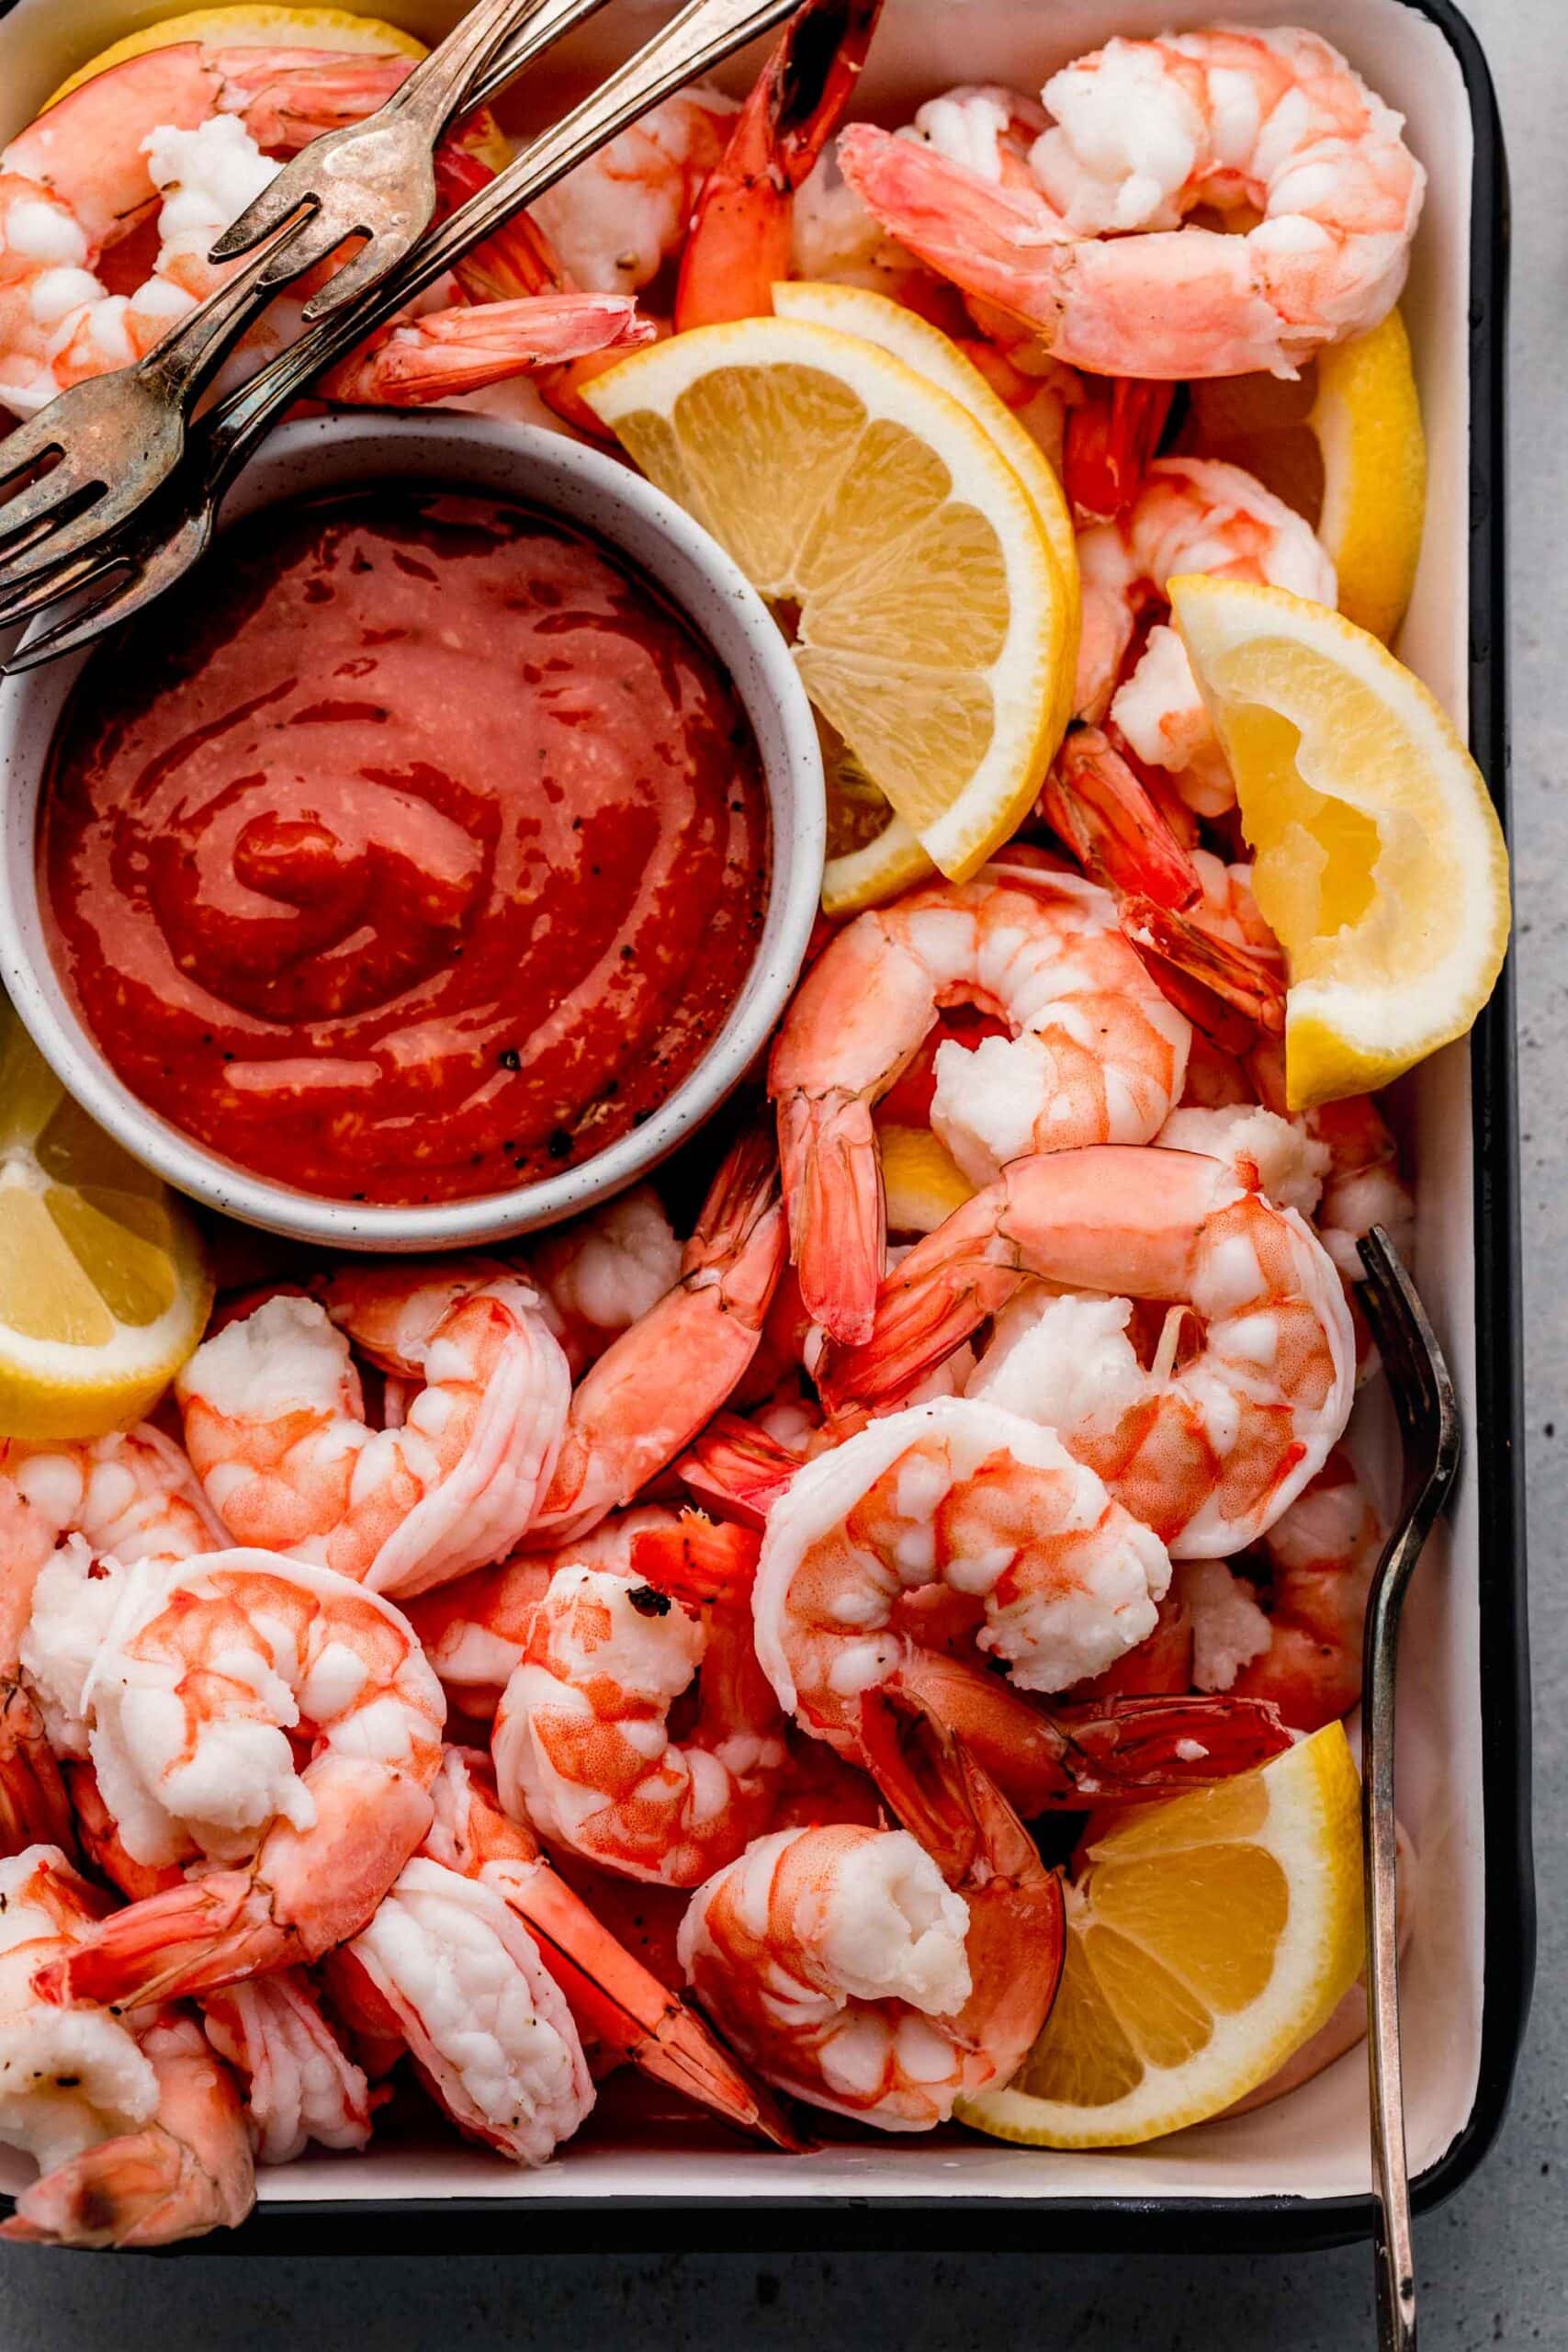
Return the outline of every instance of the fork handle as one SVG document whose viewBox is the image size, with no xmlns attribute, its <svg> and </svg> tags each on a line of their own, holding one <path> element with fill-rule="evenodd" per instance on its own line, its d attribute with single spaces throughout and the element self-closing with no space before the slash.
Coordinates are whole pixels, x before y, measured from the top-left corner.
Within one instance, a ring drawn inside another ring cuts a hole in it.
<svg viewBox="0 0 1568 2352">
<path fill-rule="evenodd" d="M 530 19 L 551 11 L 553 0 L 478 0 L 449 34 L 418 63 L 389 101 L 389 109 L 410 114 L 428 126 L 433 141 L 460 106 L 465 111 L 485 101 L 473 94 L 479 76 L 501 45 L 514 32 L 525 37 Z M 536 50 L 527 49 L 520 63 Z"/>
<path fill-rule="evenodd" d="M 1398 1617 L 1404 1589 L 1430 1522 L 1429 1516 L 1404 1531 L 1402 1552 L 1384 1568 L 1372 1597 L 1366 1634 L 1362 1798 L 1364 1890 L 1367 1913 L 1368 2061 L 1374 2162 L 1374 2251 L 1379 2352 L 1416 2352 L 1416 2280 L 1400 2054 L 1393 1747 Z"/>
<path fill-rule="evenodd" d="M 420 243 L 402 263 L 359 299 L 310 328 L 215 410 L 207 423 L 206 476 L 210 493 L 217 494 L 276 415 L 324 371 L 527 204 L 648 109 L 789 16 L 797 0 L 690 0 L 690 5 L 583 101 L 531 141 L 507 167 Z M 546 0 L 552 22 L 581 0 Z"/>
</svg>

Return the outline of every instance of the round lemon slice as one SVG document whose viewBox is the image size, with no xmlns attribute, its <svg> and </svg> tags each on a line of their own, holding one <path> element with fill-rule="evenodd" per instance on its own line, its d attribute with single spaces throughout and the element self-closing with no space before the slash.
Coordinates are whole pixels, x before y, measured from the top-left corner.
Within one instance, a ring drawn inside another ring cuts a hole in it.
<svg viewBox="0 0 1568 2352">
<path fill-rule="evenodd" d="M 1261 1770 L 1168 1802 L 1102 1816 L 1077 1856 L 1066 1894 L 1066 1962 L 1055 2007 L 1033 2049 L 1010 2084 L 958 2103 L 960 2120 L 998 2138 L 1063 2149 L 1140 2143 L 1211 2118 L 1267 2079 L 1325 2023 L 1359 1974 L 1363 1951 L 1359 1781 L 1342 1726 L 1337 1722 L 1277 1757 Z"/>
<path fill-rule="evenodd" d="M 1408 334 L 1395 310 L 1373 331 L 1327 348 L 1292 382 L 1258 375 L 1209 380 L 1190 386 L 1190 412 L 1178 446 L 1190 454 L 1224 458 L 1248 469 L 1310 521 L 1337 567 L 1339 609 L 1351 620 L 1388 642 L 1398 627 L 1413 589 L 1422 537 L 1426 494 L 1426 445 Z"/>
<path fill-rule="evenodd" d="M 956 401 L 885 349 L 814 322 L 768 316 L 701 328 L 636 353 L 585 388 L 584 396 L 642 468 L 712 531 L 762 594 L 795 617 L 795 658 L 817 707 L 936 866 L 956 879 L 971 875 L 1030 808 L 1047 764 L 1068 615 L 1060 571 L 1025 489 L 987 433 Z"/>
<path fill-rule="evenodd" d="M 1170 582 L 1173 613 L 1235 781 L 1259 907 L 1286 949 L 1290 980 L 1286 1017 L 1287 1089 L 1292 1107 L 1303 1108 L 1379 1088 L 1469 1028 L 1492 991 L 1506 951 L 1509 926 L 1508 861 L 1500 826 L 1480 774 L 1454 727 L 1427 688 L 1373 638 L 1332 611 L 1278 589 L 1201 575 Z"/>
<path fill-rule="evenodd" d="M 957 401 L 985 430 L 1022 483 L 1057 565 L 1066 607 L 1066 622 L 1058 663 L 1056 699 L 1051 721 L 1049 752 L 1053 754 L 1071 714 L 1081 611 L 1076 533 L 1060 481 L 1043 451 L 953 341 L 916 313 L 869 288 L 805 280 L 778 282 L 773 290 L 775 313 L 850 333 L 891 353 Z M 893 816 L 871 840 L 827 861 L 822 904 L 830 916 L 853 912 L 910 887 L 931 872 L 931 864 L 903 821 Z"/>
<path fill-rule="evenodd" d="M 62 1089 L 11 1010 L 0 999 L 0 1435 L 33 1440 L 95 1436 L 135 1419 L 152 1404 L 200 1339 L 213 1295 L 195 1228 L 164 1185 L 92 1123 Z"/>
</svg>

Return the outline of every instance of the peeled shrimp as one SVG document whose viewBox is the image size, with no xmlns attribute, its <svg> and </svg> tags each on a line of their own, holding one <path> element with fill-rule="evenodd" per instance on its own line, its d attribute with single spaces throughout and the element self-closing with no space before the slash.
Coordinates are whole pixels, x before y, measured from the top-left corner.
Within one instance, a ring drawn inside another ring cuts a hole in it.
<svg viewBox="0 0 1568 2352">
<path fill-rule="evenodd" d="M 1179 1556 L 1227 1556 L 1264 1534 L 1320 1468 L 1344 1429 L 1354 1394 L 1354 1339 L 1337 1272 L 1298 1213 L 1275 1207 L 1214 1159 L 1173 1150 L 1110 1148 L 1021 1159 L 917 1246 L 884 1288 L 871 1340 L 834 1357 L 821 1375 L 829 1397 L 874 1404 L 898 1397 L 992 1315 L 999 1324 L 967 1392 L 1043 1422 Z M 1169 1307 L 1153 1364 L 1144 1364 L 1129 1335 L 1136 1299 Z M 1010 1319 L 1008 1306 L 1030 1276 L 1100 1295 L 1050 1297 Z M 1183 1334 L 1191 1322 L 1200 1335 L 1191 1352 Z"/>
<path fill-rule="evenodd" d="M 566 1362 L 527 1283 L 481 1263 L 477 1269 L 338 1270 L 324 1285 L 325 1301 L 277 1295 L 202 1343 L 176 1382 L 189 1454 L 212 1505 L 236 1541 L 320 1563 L 381 1592 L 413 1593 L 503 1556 L 527 1527 L 556 1462 L 570 1400 Z M 406 1407 L 401 1427 L 377 1431 L 367 1426 L 350 1338 L 388 1372 L 423 1382 Z"/>
<path fill-rule="evenodd" d="M 690 1611 L 661 1589 L 610 1570 L 570 1564 L 559 1566 L 533 1612 L 522 1659 L 506 1686 L 494 1724 L 493 1752 L 502 1798 L 547 1837 L 607 1869 L 668 1884 L 694 1885 L 739 1853 L 770 1821 L 786 1754 L 780 1709 L 753 1654 L 750 1614 L 744 1604 Z M 670 1711 L 694 1682 L 699 1702 L 696 1718 L 682 1735 L 671 1731 Z"/>
<path fill-rule="evenodd" d="M 96 2007 L 61 2011 L 37 1998 L 31 1984 L 38 1969 L 65 1957 L 91 1934 L 105 1903 L 53 1846 L 36 1845 L 0 1864 L 0 2140 L 35 2156 L 40 2177 L 21 2192 L 0 2234 L 12 2241 L 85 2246 L 153 2246 L 243 2222 L 255 2199 L 252 2159 L 234 2083 L 190 2017 L 167 2005 L 114 2016 Z"/>
<path fill-rule="evenodd" d="M 1152 604 L 1164 610 L 1168 582 L 1180 572 L 1270 583 L 1331 606 L 1337 602 L 1336 569 L 1308 524 L 1241 467 L 1213 459 L 1168 458 L 1151 462 L 1135 498 L 1117 518 L 1079 532 L 1077 545 L 1085 607 L 1074 706 L 1080 716 L 1097 722 L 1108 714 L 1135 754 L 1148 764 L 1175 772 L 1179 788 L 1201 815 L 1213 816 L 1235 803 L 1235 790 L 1180 639 L 1163 622 L 1153 628 L 1131 674 L 1122 674 L 1137 618 Z"/>
<path fill-rule="evenodd" d="M 628 295 L 649 286 L 683 244 L 700 187 L 721 156 L 737 111 L 736 102 L 712 85 L 699 82 L 660 103 L 580 164 L 536 201 L 531 209 L 564 268 L 578 286 L 595 291 Z"/>
<path fill-rule="evenodd" d="M 679 1953 L 696 1997 L 764 2076 L 798 2098 L 886 2131 L 925 2131 L 949 2120 L 956 2098 L 1011 2075 L 1039 2032 L 1055 1995 L 1062 1959 L 1062 1890 L 1014 1815 L 972 1758 L 957 1751 L 948 1763 L 946 1872 L 908 1832 L 844 1825 L 783 1831 L 761 1838 L 697 1891 L 680 1928 Z"/>
<path fill-rule="evenodd" d="M 74 1690 L 55 1691 L 56 1710 L 85 1725 L 85 1745 L 126 1850 L 141 1862 L 185 1861 L 194 1851 L 212 1866 L 112 1916 L 46 1973 L 46 1998 L 128 2002 L 198 1992 L 320 1955 L 360 1928 L 427 1829 L 445 1707 L 439 1687 L 404 1619 L 386 1601 L 333 1572 L 243 1549 L 210 1555 L 175 1571 L 144 1566 L 91 1580 L 80 1554 L 61 1554 L 39 1580 L 23 1659 L 39 1679 L 76 1667 L 85 1609 L 98 1616 L 100 1645 Z M 310 1742 L 310 1759 L 298 1770 L 293 1740 Z"/>
<path fill-rule="evenodd" d="M 599 1357 L 573 1394 L 559 1453 L 532 1523 L 532 1542 L 558 1544 L 592 1527 L 610 1511 L 630 1503 L 648 1482 L 664 1470 L 730 1394 L 756 1354 L 767 1309 L 784 1266 L 785 1235 L 773 1143 L 761 1134 L 748 1134 L 730 1150 L 715 1181 L 682 1256 L 681 1280 Z"/>
<path fill-rule="evenodd" d="M 37 1582 L 55 1549 L 52 1532 L 44 1518 L 27 1502 L 8 1477 L 0 1476 L 0 1860 L 35 1844 L 49 1844 L 74 1852 L 75 1839 L 72 1808 L 42 1713 L 21 1670 L 20 1650 L 31 1616 Z"/>
<path fill-rule="evenodd" d="M 863 123 L 851 126 L 839 141 L 843 175 L 889 232 L 944 277 L 1035 329 L 1060 359 L 1099 374 L 1179 379 L 1264 370 L 1289 377 L 1321 347 L 1375 327 L 1399 299 L 1427 176 L 1400 135 L 1404 123 L 1315 33 L 1280 28 L 1210 28 L 1153 40 L 1113 40 L 1054 76 L 1042 94 L 1054 123 L 1030 150 L 1027 174 L 985 169 Z M 1197 209 L 1255 217 L 1240 235 L 1188 223 Z"/>
<path fill-rule="evenodd" d="M 526 1252 L 525 1273 L 540 1293 L 546 1316 L 562 1346 L 574 1381 L 626 1330 L 650 1311 L 681 1277 L 682 1247 L 651 1186 L 640 1185 L 545 1236 Z"/>
<path fill-rule="evenodd" d="M 1168 1002 L 1119 929 L 1113 899 L 1079 877 L 1015 863 L 991 865 L 967 884 L 925 887 L 859 917 L 832 939 L 796 993 L 773 1045 L 768 1084 L 775 1101 L 793 1250 L 807 1310 L 837 1338 L 850 1342 L 869 1334 L 885 1254 L 881 1184 L 872 1109 L 914 1056 L 944 1005 L 972 1001 L 1007 1020 L 1014 1036 L 987 1039 L 971 1054 L 950 1043 L 938 1049 L 931 1125 L 972 1182 L 985 1183 L 1019 1154 L 1107 1142 L 1144 1143 L 1156 1133 L 1180 1093 L 1190 1027 Z"/>
</svg>

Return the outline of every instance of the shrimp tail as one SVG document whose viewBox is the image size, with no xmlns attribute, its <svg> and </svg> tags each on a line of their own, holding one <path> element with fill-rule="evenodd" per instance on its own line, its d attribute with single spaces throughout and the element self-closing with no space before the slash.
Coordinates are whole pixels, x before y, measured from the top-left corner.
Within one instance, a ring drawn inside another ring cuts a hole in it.
<svg viewBox="0 0 1568 2352">
<path fill-rule="evenodd" d="M 1285 979 L 1275 962 L 1219 936 L 1198 918 L 1157 903 L 1147 895 L 1127 894 L 1121 904 L 1122 926 L 1165 994 L 1223 1051 L 1244 1055 L 1263 1037 L 1282 1035 L 1286 1011 Z"/>
<path fill-rule="evenodd" d="M 807 178 L 850 102 L 880 13 L 882 0 L 806 0 L 789 23 L 739 114 L 720 161 L 705 182 L 682 254 L 674 312 L 676 331 L 770 312 L 773 283 L 789 275 L 792 196 Z"/>
<path fill-rule="evenodd" d="M 30 1693 L 16 1679 L 0 1681 L 0 1854 L 13 1855 L 36 1843 L 57 1845 L 67 1857 L 75 1858 L 77 1848 L 72 1807 L 59 1767 Z"/>
<path fill-rule="evenodd" d="M 720 1412 L 674 1467 L 689 1491 L 701 1506 L 747 1527 L 761 1531 L 772 1508 L 800 1466 L 798 1457 L 786 1447 L 735 1413 Z"/>
<path fill-rule="evenodd" d="M 1156 453 L 1177 390 L 1173 382 L 1121 377 L 1089 381 L 1089 397 L 1067 413 L 1062 474 L 1064 487 L 1077 514 L 1095 522 L 1113 520 L 1132 505 L 1149 463 Z"/>
<path fill-rule="evenodd" d="M 748 1603 L 761 1548 L 755 1531 L 734 1522 L 716 1523 L 697 1512 L 685 1511 L 671 1524 L 641 1531 L 633 1536 L 630 1550 L 632 1573 L 660 1590 L 694 1606 L 716 1603 Z"/>
<path fill-rule="evenodd" d="M 917 1651 L 903 1661 L 885 1688 L 895 1705 L 931 1716 L 961 1742 L 1025 1819 L 1048 1811 L 1155 1800 L 1257 1768 L 1291 1744 L 1291 1736 L 1273 1703 L 1226 1698 L 1122 1698 L 1044 1710 L 966 1661 Z M 883 1781 L 889 1755 L 887 1729 L 873 1726 L 876 1760 L 871 1767 L 890 1804 L 900 1810 L 905 1784 Z"/>
<path fill-rule="evenodd" d="M 789 1217 L 791 1249 L 807 1312 L 839 1341 L 852 1346 L 870 1339 L 884 1266 L 883 1239 L 886 1219 L 882 1175 L 870 1108 L 863 1100 L 836 1091 L 818 1098 L 795 1093 L 779 1100 L 779 1145 Z"/>
<path fill-rule="evenodd" d="M 999 1310 L 1020 1281 L 1014 1252 L 996 1229 L 995 1186 L 964 1203 L 917 1248 L 882 1288 L 857 1342 L 841 1341 L 826 1349 L 815 1373 L 821 1396 L 834 1412 L 849 1404 L 884 1404 L 903 1396 L 952 1354 L 987 1316 Z"/>
<path fill-rule="evenodd" d="M 507 1874 L 506 1896 L 525 1920 L 549 1971 L 576 2015 L 599 2040 L 644 2073 L 703 2106 L 738 2130 L 755 2132 L 791 2154 L 808 2150 L 814 2143 L 798 2136 L 773 2096 L 743 2069 L 696 2014 L 667 1988 L 603 1927 L 587 1905 L 555 1871 L 546 1867 Z"/>
<path fill-rule="evenodd" d="M 249 1871 L 231 1870 L 190 1879 L 113 1913 L 65 1954 L 38 1971 L 32 1987 L 39 1998 L 61 2007 L 95 2002 L 125 2007 L 154 2000 L 181 1998 L 310 1958 L 297 1930 L 278 1921 L 268 1892 Z"/>
<path fill-rule="evenodd" d="M 1135 892 L 1161 908 L 1184 912 L 1200 904 L 1202 893 L 1200 874 L 1138 775 L 1100 729 L 1086 725 L 1070 728 L 1043 789 L 1040 809 L 1090 879 L 1122 898 Z"/>
</svg>

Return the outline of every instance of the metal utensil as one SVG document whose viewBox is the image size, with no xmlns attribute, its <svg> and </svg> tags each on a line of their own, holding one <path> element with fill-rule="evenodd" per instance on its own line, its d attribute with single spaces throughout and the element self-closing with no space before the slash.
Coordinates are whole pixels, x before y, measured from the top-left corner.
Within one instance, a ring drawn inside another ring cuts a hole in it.
<svg viewBox="0 0 1568 2352">
<path fill-rule="evenodd" d="M 224 489 L 274 419 L 324 370 L 509 219 L 638 116 L 789 16 L 797 0 L 690 0 L 690 4 L 580 105 L 531 141 L 502 173 L 430 233 L 398 267 L 353 304 L 320 322 L 192 428 L 186 461 L 162 489 L 106 537 L 47 575 L 0 599 L 0 629 L 30 616 L 61 597 L 80 593 L 88 599 L 13 652 L 3 668 L 17 673 L 85 646 L 155 599 L 192 567 L 209 546 Z"/>
<path fill-rule="evenodd" d="M 211 247 L 210 259 L 220 263 L 246 254 L 291 219 L 303 214 L 299 232 L 260 284 L 276 284 L 326 260 L 346 239 L 362 238 L 359 249 L 303 307 L 306 323 L 325 317 L 363 293 L 409 252 L 434 218 L 437 196 L 433 159 L 442 133 L 455 115 L 483 104 L 566 30 L 596 12 L 605 0 L 478 0 L 447 38 L 418 63 L 389 101 L 371 117 L 321 136 L 291 158 Z"/>
<path fill-rule="evenodd" d="M 424 57 L 377 113 L 315 140 L 292 158 L 211 252 L 216 261 L 267 246 L 177 324 L 141 360 L 70 387 L 0 443 L 0 592 L 36 582 L 108 537 L 174 472 L 185 449 L 195 404 L 231 345 L 282 286 L 324 259 L 347 239 L 361 237 L 360 248 L 306 306 L 306 318 L 343 307 L 394 267 L 429 224 L 435 205 L 434 151 L 450 118 L 492 96 L 565 31 L 594 14 L 604 0 L 479 0 L 445 41 Z"/>
<path fill-rule="evenodd" d="M 1359 1294 L 1389 1380 L 1402 1436 L 1403 1475 L 1400 1510 L 1371 1584 L 1366 1621 L 1363 1677 L 1362 1788 L 1364 1892 L 1368 1925 L 1369 2063 L 1374 2179 L 1378 2340 L 1384 2352 L 1416 2352 L 1416 2288 L 1400 2056 L 1395 1879 L 1394 1709 L 1399 1618 L 1410 1577 L 1457 1473 L 1461 1442 L 1459 1412 L 1451 1378 L 1414 1286 L 1382 1227 L 1374 1226 L 1358 1245 L 1367 1276 Z"/>
</svg>

